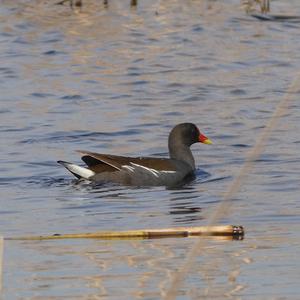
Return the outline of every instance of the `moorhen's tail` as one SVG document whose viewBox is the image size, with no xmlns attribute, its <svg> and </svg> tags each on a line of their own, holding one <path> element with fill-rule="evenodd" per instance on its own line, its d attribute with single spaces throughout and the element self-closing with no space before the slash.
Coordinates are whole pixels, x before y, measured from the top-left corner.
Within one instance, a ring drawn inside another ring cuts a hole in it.
<svg viewBox="0 0 300 300">
<path fill-rule="evenodd" d="M 80 179 L 82 178 L 87 179 L 95 175 L 95 172 L 87 168 L 82 167 L 75 164 L 60 160 L 56 162 L 62 165 L 75 176 Z"/>
</svg>

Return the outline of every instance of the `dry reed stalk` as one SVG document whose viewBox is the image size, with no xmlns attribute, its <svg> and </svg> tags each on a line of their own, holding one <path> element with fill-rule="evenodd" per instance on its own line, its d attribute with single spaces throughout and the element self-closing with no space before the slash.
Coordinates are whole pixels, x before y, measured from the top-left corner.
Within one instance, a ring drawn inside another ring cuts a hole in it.
<svg viewBox="0 0 300 300">
<path fill-rule="evenodd" d="M 12 237 L 4 238 L 7 240 L 41 240 L 64 239 L 88 238 L 107 239 L 126 239 L 135 238 L 148 239 L 152 238 L 175 237 L 200 236 L 244 236 L 244 230 L 242 226 L 226 225 L 220 225 L 218 226 L 209 226 L 187 227 L 170 228 L 162 229 L 145 229 L 139 230 L 117 231 L 101 231 L 90 233 L 66 234 L 59 234 L 39 236 L 34 236 Z"/>
<path fill-rule="evenodd" d="M 287 90 L 284 97 L 281 99 L 275 108 L 273 114 L 258 138 L 254 147 L 248 154 L 243 165 L 233 181 L 225 193 L 222 200 L 214 212 L 209 219 L 207 225 L 211 226 L 218 223 L 221 218 L 228 215 L 229 209 L 233 198 L 237 193 L 244 182 L 248 174 L 250 173 L 254 166 L 256 161 L 263 152 L 267 142 L 278 123 L 279 119 L 283 116 L 287 109 L 289 101 L 291 101 L 293 97 L 298 94 L 300 85 L 300 72 L 295 75 L 295 76 Z M 203 251 L 205 244 L 203 240 L 198 239 L 187 254 L 183 265 L 176 271 L 171 279 L 171 283 L 169 288 L 165 293 L 163 297 L 164 300 L 172 300 L 176 298 L 177 292 L 189 271 L 193 266 L 195 258 L 199 255 L 201 250 Z"/>
</svg>

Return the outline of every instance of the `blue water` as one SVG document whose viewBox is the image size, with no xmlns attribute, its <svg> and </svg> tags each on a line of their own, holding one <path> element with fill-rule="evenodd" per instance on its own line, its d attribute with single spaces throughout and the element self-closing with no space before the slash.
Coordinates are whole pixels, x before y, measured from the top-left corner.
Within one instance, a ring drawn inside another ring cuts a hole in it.
<svg viewBox="0 0 300 300">
<path fill-rule="evenodd" d="M 233 197 L 229 211 L 222 215 L 220 223 L 243 225 L 247 231 L 243 242 L 225 239 L 208 240 L 178 293 L 178 299 L 220 298 L 253 299 L 299 299 L 299 199 L 300 161 L 299 157 L 300 101 L 300 61 L 299 22 L 286 20 L 260 21 L 246 14 L 238 5 L 238 1 L 139 1 L 138 7 L 130 7 L 128 2 L 114 0 L 105 5 L 100 1 L 83 1 L 83 7 L 71 9 L 68 5 L 54 5 L 55 1 L 3 1 L 0 10 L 0 89 L 0 127 L 1 141 L 0 164 L 0 232 L 4 237 L 61 233 L 93 232 L 99 230 L 117 230 L 205 225 L 235 178 L 280 101 L 289 94 L 291 99 L 266 144 L 263 154 L 255 162 L 237 194 Z M 5 241 L 2 294 L 4 299 L 160 299 L 169 286 L 175 272 L 182 264 L 195 239 L 177 239 L 105 241 L 99 240 L 20 241 Z M 162 187 L 146 188 L 133 188 L 107 184 L 98 185 L 77 181 L 55 161 L 59 159 L 80 163 L 78 149 L 131 156 L 148 155 L 160 157 L 168 156 L 167 137 L 172 127 L 179 122 L 193 122 L 215 143 L 211 145 L 192 145 L 197 167 L 196 179 L 184 187 L 173 190 Z M 277 14 L 295 15 L 300 9 L 300 4 L 295 1 L 272 1 L 272 11 Z M 290 92 L 293 83 L 297 88 Z"/>
</svg>

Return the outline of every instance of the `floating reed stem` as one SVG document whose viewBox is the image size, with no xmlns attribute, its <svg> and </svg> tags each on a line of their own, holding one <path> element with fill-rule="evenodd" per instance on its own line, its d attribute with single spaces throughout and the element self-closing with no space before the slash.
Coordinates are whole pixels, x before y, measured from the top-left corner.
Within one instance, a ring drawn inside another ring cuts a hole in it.
<svg viewBox="0 0 300 300">
<path fill-rule="evenodd" d="M 58 234 L 38 236 L 34 236 L 12 237 L 4 238 L 7 240 L 42 240 L 65 239 L 91 238 L 96 239 L 127 239 L 134 238 L 149 239 L 153 238 L 176 237 L 201 236 L 223 236 L 242 237 L 244 234 L 244 230 L 242 226 L 226 225 L 222 225 L 220 226 L 210 226 L 188 227 L 184 227 L 161 229 L 145 229 L 139 230 L 117 231 L 99 231 L 91 233 L 63 234 Z"/>
</svg>

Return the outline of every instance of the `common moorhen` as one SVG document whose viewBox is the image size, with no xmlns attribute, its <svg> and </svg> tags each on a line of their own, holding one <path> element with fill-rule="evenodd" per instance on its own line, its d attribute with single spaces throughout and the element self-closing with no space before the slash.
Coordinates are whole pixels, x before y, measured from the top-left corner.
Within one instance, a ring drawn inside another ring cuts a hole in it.
<svg viewBox="0 0 300 300">
<path fill-rule="evenodd" d="M 174 186 L 179 185 L 187 179 L 194 176 L 195 166 L 195 162 L 190 147 L 193 144 L 199 142 L 206 144 L 213 144 L 205 135 L 203 135 L 195 125 L 191 123 L 183 123 L 175 126 L 169 134 L 168 143 L 170 158 L 140 157 L 128 157 L 97 153 L 85 151 L 77 151 L 82 154 L 82 159 L 88 167 L 87 168 L 63 161 L 57 161 L 78 178 L 98 182 L 112 182 L 126 185 L 141 186 Z"/>
</svg>

